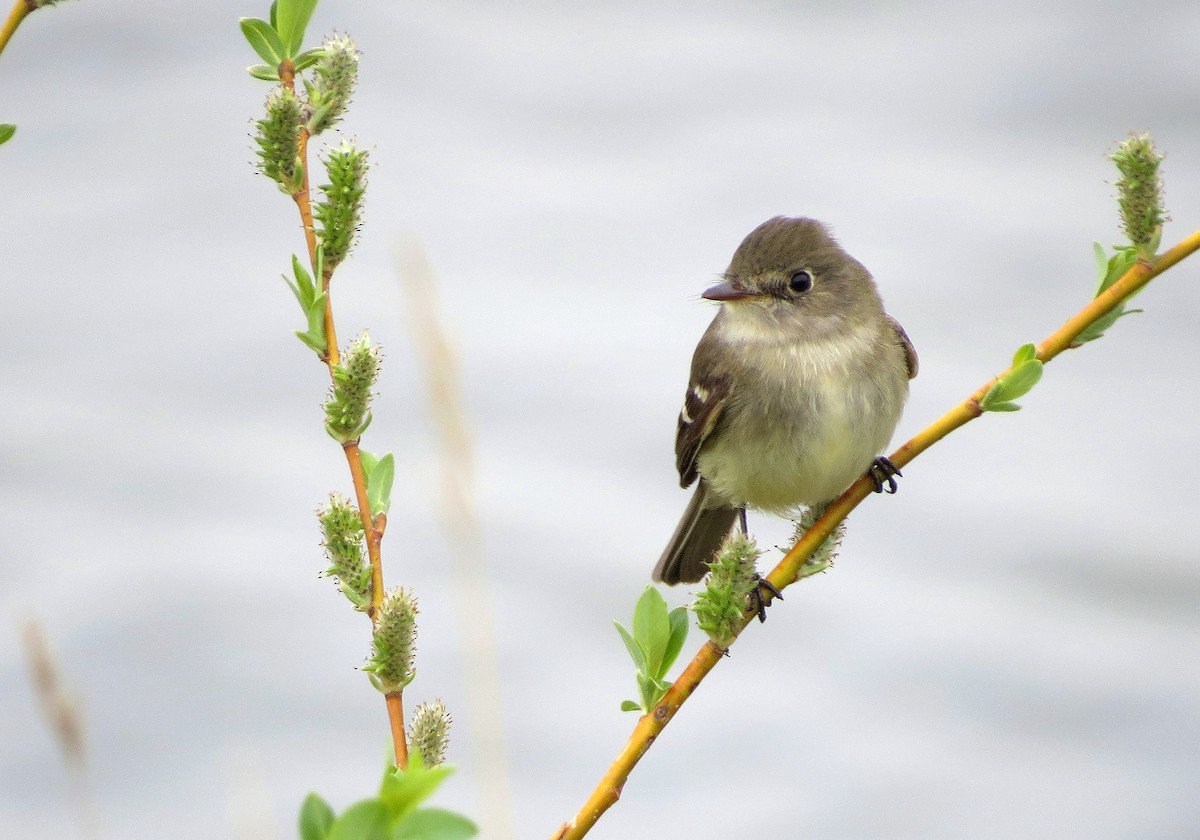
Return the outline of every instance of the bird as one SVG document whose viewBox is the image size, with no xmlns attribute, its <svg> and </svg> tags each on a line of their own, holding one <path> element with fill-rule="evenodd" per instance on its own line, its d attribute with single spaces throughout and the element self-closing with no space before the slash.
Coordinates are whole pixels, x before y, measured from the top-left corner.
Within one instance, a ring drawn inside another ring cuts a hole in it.
<svg viewBox="0 0 1200 840">
<path fill-rule="evenodd" d="M 784 515 L 832 501 L 865 472 L 870 472 L 877 491 L 895 492 L 897 469 L 880 454 L 894 432 L 918 368 L 918 355 L 903 327 L 885 311 L 872 274 L 844 250 L 824 224 L 812 218 L 777 216 L 756 227 L 738 246 L 720 282 L 701 295 L 720 306 L 695 350 L 675 441 L 676 464 L 682 488 L 697 484 L 681 520 L 652 572 L 652 579 L 670 585 L 701 581 L 717 551 L 739 521 L 744 532 L 746 508 Z"/>
</svg>

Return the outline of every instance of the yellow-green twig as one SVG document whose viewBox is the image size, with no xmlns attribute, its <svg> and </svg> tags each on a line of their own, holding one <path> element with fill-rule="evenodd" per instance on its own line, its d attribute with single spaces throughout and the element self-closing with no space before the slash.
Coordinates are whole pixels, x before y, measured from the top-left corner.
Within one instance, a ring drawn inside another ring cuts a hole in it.
<svg viewBox="0 0 1200 840">
<path fill-rule="evenodd" d="M 699 684 L 723 657 L 725 651 L 710 641 L 702 647 L 651 713 L 641 717 L 624 747 L 571 823 L 564 824 L 554 836 L 554 840 L 576 840 L 585 836 L 606 810 L 618 801 L 623 787 L 634 767 Z M 1138 261 L 1119 279 L 1037 346 L 1037 359 L 1048 362 L 1070 347 L 1084 330 L 1155 277 L 1200 249 L 1200 231 L 1196 231 L 1152 262 Z M 871 493 L 872 483 L 865 475 L 842 494 L 787 553 L 767 577 L 776 588 L 782 589 L 796 581 L 802 565 L 854 508 Z M 1007 374 L 1008 370 L 994 377 L 899 448 L 889 458 L 898 467 L 903 467 L 945 436 L 981 415 L 980 401 L 997 379 Z M 742 621 L 743 630 L 754 615 L 752 610 Z"/>
<path fill-rule="evenodd" d="M 2 52 L 25 17 L 38 7 L 30 0 L 16 0 L 5 21 L 0 31 L 0 54 Z"/>
<path fill-rule="evenodd" d="M 371 601 L 367 613 L 374 623 L 384 596 L 384 585 L 380 547 L 387 517 L 373 518 L 368 499 L 366 476 L 362 463 L 359 444 L 356 439 L 343 445 L 363 526 L 371 572 Z M 292 196 L 300 215 L 305 236 L 309 262 L 315 276 L 317 269 L 317 243 L 311 202 L 310 169 L 308 162 L 309 132 L 305 126 L 300 132 L 296 155 L 303 165 L 302 186 Z M 319 281 L 325 294 L 324 322 L 327 348 L 324 360 L 331 376 L 340 360 L 330 288 L 331 270 L 322 270 Z M 398 767 L 406 770 L 408 758 L 401 697 L 398 693 L 385 695 L 388 716 Z M 290 91 L 295 92 L 295 67 L 291 60 L 284 60 L 279 67 L 280 82 Z"/>
</svg>

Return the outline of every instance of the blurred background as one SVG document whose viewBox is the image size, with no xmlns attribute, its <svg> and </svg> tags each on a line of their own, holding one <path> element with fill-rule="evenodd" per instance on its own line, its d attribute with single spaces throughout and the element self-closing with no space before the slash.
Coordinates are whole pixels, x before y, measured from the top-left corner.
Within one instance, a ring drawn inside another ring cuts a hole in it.
<svg viewBox="0 0 1200 840">
<path fill-rule="evenodd" d="M 443 697 L 459 725 L 449 758 L 461 767 L 436 802 L 478 815 L 462 649 L 468 643 L 440 510 L 438 439 L 392 253 L 401 237 L 419 237 L 438 278 L 438 305 L 461 369 L 492 611 L 517 836 L 546 837 L 577 811 L 636 723 L 618 704 L 636 693 L 632 667 L 610 621 L 628 617 L 688 497 L 677 485 L 671 445 L 692 349 L 714 310 L 699 298 L 752 227 L 778 213 L 825 219 L 870 270 L 922 356 L 897 445 L 1004 367 L 1018 345 L 1046 337 L 1093 293 L 1092 241 L 1120 242 L 1107 151 L 1131 129 L 1150 129 L 1166 157 L 1167 247 L 1200 226 L 1200 7 L 1191 2 L 919 3 L 662 2 L 322 3 L 310 28 L 312 45 L 335 28 L 358 38 L 363 54 L 359 92 L 342 129 L 374 152 L 364 236 L 334 289 L 341 338 L 368 327 L 387 355 L 367 449 L 396 452 L 398 477 L 384 550 L 388 582 L 414 586 L 423 606 L 418 673 L 405 702 Z M 0 59 L 0 117 L 19 131 L 1 150 L 0 376 L 0 810 L 7 837 L 81 836 L 66 773 L 34 697 L 18 630 L 31 615 L 40 619 L 83 716 L 98 838 L 294 838 L 297 805 L 314 788 L 340 809 L 375 790 L 388 741 L 384 704 L 361 672 L 369 629 L 325 578 L 313 510 L 331 489 L 350 489 L 343 457 L 321 429 L 327 374 L 292 334 L 302 316 L 279 276 L 304 246 L 292 204 L 254 170 L 251 128 L 269 88 L 243 71 L 257 61 L 237 29 L 238 16 L 266 16 L 267 2 L 85 1 L 32 14 Z M 911 464 L 897 497 L 871 498 L 855 513 L 837 568 L 797 587 L 745 636 L 642 761 L 593 837 L 1022 838 L 1186 838 L 1200 831 L 1200 572 L 1195 503 L 1200 260 L 1189 260 L 1154 283 L 1104 339 L 1054 362 L 1019 414 L 985 416 Z M 765 547 L 787 540 L 788 523 L 758 515 L 750 526 Z"/>
</svg>

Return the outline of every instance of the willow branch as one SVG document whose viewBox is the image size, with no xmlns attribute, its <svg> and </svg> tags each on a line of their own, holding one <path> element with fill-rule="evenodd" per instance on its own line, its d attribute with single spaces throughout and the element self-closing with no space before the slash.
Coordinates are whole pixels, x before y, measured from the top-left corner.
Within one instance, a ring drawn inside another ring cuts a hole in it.
<svg viewBox="0 0 1200 840">
<path fill-rule="evenodd" d="M 2 52 L 25 17 L 37 7 L 33 4 L 32 0 L 16 0 L 5 21 L 0 31 L 0 54 Z"/>
<path fill-rule="evenodd" d="M 358 440 L 343 445 L 352 480 L 356 502 L 363 525 L 371 571 L 371 599 L 367 614 L 374 623 L 384 596 L 381 544 L 386 517 L 373 518 L 368 498 L 366 477 Z M 317 269 L 317 241 L 312 211 L 308 149 L 310 131 L 302 126 L 296 153 L 303 166 L 302 185 L 292 196 L 302 221 L 310 265 L 315 276 Z M 331 377 L 340 360 L 330 288 L 332 269 L 324 268 L 319 279 L 325 295 L 324 324 L 327 350 L 323 358 Z M 400 694 L 385 695 L 389 721 L 398 768 L 406 769 L 408 755 Z M 280 83 L 291 92 L 295 93 L 295 67 L 291 60 L 284 60 L 279 67 Z"/>
<path fill-rule="evenodd" d="M 624 747 L 571 823 L 564 824 L 554 836 L 554 840 L 576 840 L 585 836 L 608 808 L 618 800 L 623 787 L 634 767 L 701 682 L 723 657 L 726 651 L 709 641 L 699 651 L 650 714 L 641 717 Z M 1037 358 L 1045 364 L 1073 346 L 1082 332 L 1157 276 L 1200 249 L 1199 229 L 1151 262 L 1140 259 L 1119 279 L 1037 346 Z M 868 476 L 863 476 L 834 501 L 806 533 L 785 555 L 767 577 L 775 587 L 782 590 L 797 580 L 802 565 L 831 534 L 840 522 L 871 493 L 873 485 Z M 1011 368 L 994 377 L 899 448 L 889 458 L 898 467 L 903 467 L 944 437 L 983 414 L 979 402 L 998 379 L 1010 372 Z M 752 621 L 755 612 L 745 614 L 739 633 Z"/>
</svg>

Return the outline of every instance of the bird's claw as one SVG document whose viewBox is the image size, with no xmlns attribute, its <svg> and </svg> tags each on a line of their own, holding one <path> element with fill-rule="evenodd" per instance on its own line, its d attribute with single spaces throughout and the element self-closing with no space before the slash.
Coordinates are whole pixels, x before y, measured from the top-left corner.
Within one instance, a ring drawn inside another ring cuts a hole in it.
<svg viewBox="0 0 1200 840">
<path fill-rule="evenodd" d="M 899 488 L 895 477 L 903 477 L 901 472 L 886 456 L 878 456 L 866 472 L 873 484 L 873 493 L 885 493 L 885 484 L 887 494 L 895 494 Z"/>
<path fill-rule="evenodd" d="M 766 619 L 766 610 L 772 600 L 783 600 L 783 596 L 779 589 L 766 578 L 759 574 L 755 574 L 756 584 L 750 595 L 753 605 L 753 610 L 762 624 Z M 763 589 L 770 593 L 770 601 L 764 598 Z"/>
</svg>

